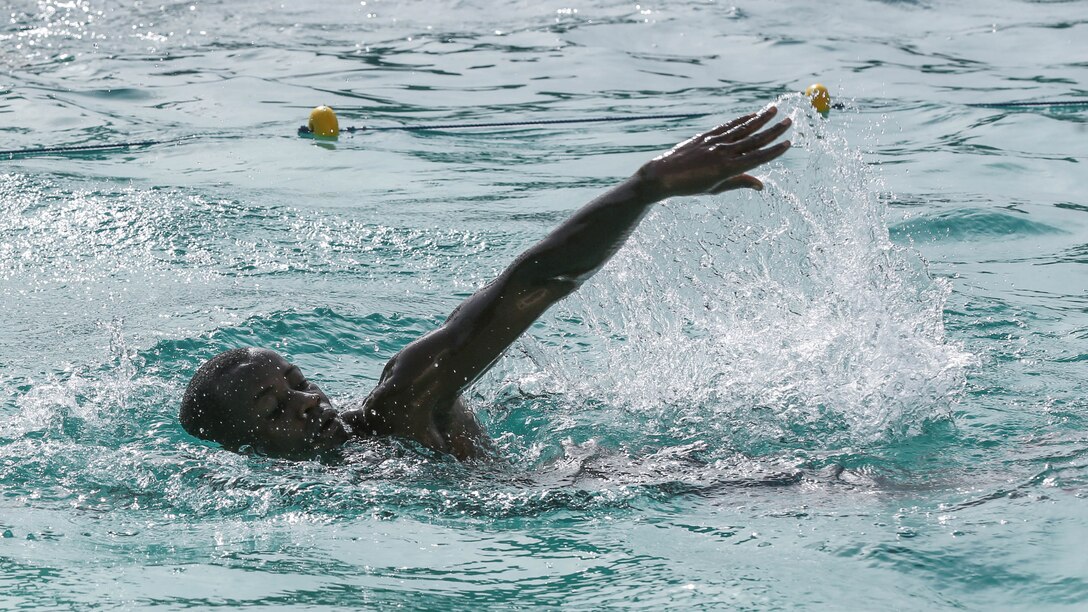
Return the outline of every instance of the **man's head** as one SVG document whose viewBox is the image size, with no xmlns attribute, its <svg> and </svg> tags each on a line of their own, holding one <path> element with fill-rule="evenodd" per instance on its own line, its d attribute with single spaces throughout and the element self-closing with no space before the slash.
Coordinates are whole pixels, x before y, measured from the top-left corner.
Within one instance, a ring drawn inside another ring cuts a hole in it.
<svg viewBox="0 0 1088 612">
<path fill-rule="evenodd" d="M 342 421 L 326 395 L 315 385 L 307 380 L 299 369 L 270 349 L 242 348 L 221 353 L 202 365 L 190 382 L 182 400 L 179 420 L 186 431 L 199 438 L 218 442 L 228 449 L 238 451 L 247 445 L 262 454 L 288 458 L 308 458 L 341 445 L 349 436 Z"/>
</svg>

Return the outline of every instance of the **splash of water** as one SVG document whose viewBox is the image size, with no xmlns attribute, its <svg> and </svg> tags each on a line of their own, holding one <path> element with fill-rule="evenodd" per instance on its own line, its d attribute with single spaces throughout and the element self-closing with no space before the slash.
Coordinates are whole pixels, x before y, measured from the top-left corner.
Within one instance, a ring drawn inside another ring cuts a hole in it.
<svg viewBox="0 0 1088 612">
<path fill-rule="evenodd" d="M 919 255 L 889 240 L 880 178 L 846 140 L 843 128 L 814 114 L 796 95 L 779 101 L 779 108 L 794 119 L 793 150 L 765 177 L 766 191 L 671 201 L 661 206 L 603 273 L 557 311 L 554 331 L 522 342 L 523 358 L 501 373 L 500 389 L 511 384 L 528 393 L 556 393 L 567 406 L 563 418 L 576 423 L 591 408 L 612 407 L 614 427 L 628 421 L 635 436 L 663 436 L 678 443 L 708 439 L 717 454 L 737 452 L 759 454 L 783 448 L 832 450 L 891 441 L 917 433 L 926 422 L 946 417 L 964 382 L 971 356 L 944 335 L 943 306 L 951 288 L 946 281 L 930 277 Z"/>
</svg>

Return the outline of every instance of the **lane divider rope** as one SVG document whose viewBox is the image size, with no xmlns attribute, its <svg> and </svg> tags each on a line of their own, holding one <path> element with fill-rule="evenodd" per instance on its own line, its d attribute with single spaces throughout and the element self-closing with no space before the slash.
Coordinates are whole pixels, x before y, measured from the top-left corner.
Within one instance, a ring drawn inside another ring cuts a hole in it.
<svg viewBox="0 0 1088 612">
<path fill-rule="evenodd" d="M 559 119 L 493 122 L 433 124 L 424 124 L 393 126 L 369 126 L 340 128 L 341 132 L 354 133 L 368 131 L 416 131 L 460 129 L 554 125 L 589 123 L 622 122 L 649 120 L 664 120 L 698 118 L 707 116 L 711 113 L 682 113 L 675 114 L 640 115 L 632 116 L 614 116 L 568 119 Z M 300 135 L 308 135 L 312 133 L 308 126 L 300 126 L 298 130 Z"/>
<path fill-rule="evenodd" d="M 1008 108 L 1056 107 L 1067 107 L 1071 108 L 1084 107 L 1088 107 L 1088 100 L 1068 100 L 1066 101 L 1034 101 L 1016 102 L 994 103 L 977 103 L 965 104 L 969 107 L 980 108 L 993 108 L 997 109 Z"/>
<path fill-rule="evenodd" d="M 356 133 L 382 131 L 419 131 L 519 127 L 658 120 L 678 120 L 705 117 L 712 113 L 678 113 L 674 114 L 664 114 L 535 120 L 515 121 L 401 125 L 397 126 L 367 126 L 342 128 L 339 132 Z M 40 155 L 93 153 L 119 151 L 168 144 L 174 144 L 203 137 L 198 134 L 171 139 L 134 141 L 118 143 L 41 147 L 18 149 L 0 150 L 0 159 Z M 969 107 L 998 109 L 1039 108 L 1046 107 L 1068 109 L 1088 108 L 1088 100 L 1073 100 L 1033 101 L 965 104 Z M 297 133 L 302 136 L 313 136 L 309 126 L 300 126 Z M 843 109 L 843 104 L 831 104 L 831 108 Z"/>
<path fill-rule="evenodd" d="M 26 156 L 56 154 L 72 154 L 117 151 L 166 144 L 178 143 L 188 140 L 200 138 L 199 134 L 161 140 L 146 140 L 117 143 L 43 147 L 7 150 L 0 150 L 0 158 L 12 159 L 16 157 Z"/>
</svg>

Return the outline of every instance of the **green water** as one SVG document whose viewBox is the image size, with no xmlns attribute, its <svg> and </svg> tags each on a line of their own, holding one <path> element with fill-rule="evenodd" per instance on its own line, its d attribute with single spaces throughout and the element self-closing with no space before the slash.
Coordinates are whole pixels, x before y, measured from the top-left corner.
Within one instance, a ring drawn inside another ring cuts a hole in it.
<svg viewBox="0 0 1088 612">
<path fill-rule="evenodd" d="M 1078 609 L 1088 605 L 1088 374 L 1088 203 L 1083 194 L 1087 111 L 974 109 L 973 102 L 1086 98 L 1088 13 L 1083 2 L 935 2 L 587 4 L 448 2 L 285 3 L 44 1 L 6 3 L 0 33 L 0 149 L 194 137 L 181 143 L 127 151 L 0 160 L 0 293 L 6 317 L 0 340 L 0 608 L 406 608 Z M 658 207 L 615 260 L 580 292 L 551 311 L 467 396 L 501 449 L 496 463 L 465 466 L 388 440 L 352 444 L 340 463 L 296 463 L 231 454 L 186 436 L 175 420 L 181 390 L 202 360 L 232 346 L 263 345 L 288 354 L 342 406 L 364 397 L 392 353 L 438 324 L 454 306 L 577 207 L 707 121 L 357 135 L 323 146 L 294 135 L 312 106 L 330 103 L 346 125 L 533 119 L 636 113 L 710 112 L 724 120 L 775 100 L 795 119 L 794 150 L 764 171 L 765 192 L 671 201 Z M 791 94 L 821 80 L 846 107 L 823 121 Z"/>
</svg>

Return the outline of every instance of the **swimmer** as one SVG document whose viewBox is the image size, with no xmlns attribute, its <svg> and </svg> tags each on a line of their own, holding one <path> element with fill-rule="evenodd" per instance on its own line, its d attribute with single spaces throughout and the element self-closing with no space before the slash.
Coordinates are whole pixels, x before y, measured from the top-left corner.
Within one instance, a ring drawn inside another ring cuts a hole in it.
<svg viewBox="0 0 1088 612">
<path fill-rule="evenodd" d="M 466 461 L 490 455 L 491 440 L 461 398 L 461 393 L 485 373 L 517 338 L 551 306 L 576 290 L 618 251 L 654 203 L 670 197 L 720 193 L 743 188 L 762 190 L 762 182 L 746 173 L 780 156 L 790 147 L 789 140 L 771 144 L 791 126 L 788 118 L 763 130 L 778 110 L 771 107 L 746 115 L 687 140 L 642 166 L 634 175 L 581 208 L 538 243 L 523 253 L 500 275 L 457 306 L 442 325 L 406 346 L 386 363 L 379 382 L 359 407 L 339 413 L 322 390 L 277 352 L 258 348 L 238 348 L 217 355 L 197 369 L 183 396 L 179 418 L 187 433 L 237 452 L 250 451 L 269 456 L 293 459 L 316 458 L 355 437 L 393 436 Z"/>
</svg>

